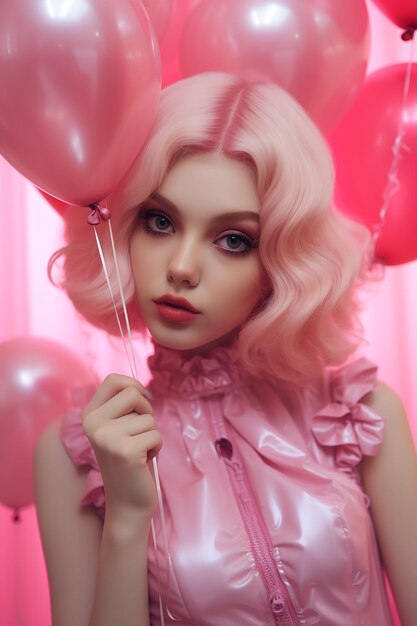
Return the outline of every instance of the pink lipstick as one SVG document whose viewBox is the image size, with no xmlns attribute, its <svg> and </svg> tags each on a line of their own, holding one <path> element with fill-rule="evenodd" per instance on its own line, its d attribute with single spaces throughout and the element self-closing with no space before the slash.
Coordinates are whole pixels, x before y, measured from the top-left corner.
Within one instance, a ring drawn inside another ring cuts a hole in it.
<svg viewBox="0 0 417 626">
<path fill-rule="evenodd" d="M 155 300 L 154 300 L 158 313 L 163 319 L 176 323 L 186 323 L 193 320 L 201 312 L 196 309 L 184 298 L 174 296 L 170 294 L 166 294 Z"/>
</svg>

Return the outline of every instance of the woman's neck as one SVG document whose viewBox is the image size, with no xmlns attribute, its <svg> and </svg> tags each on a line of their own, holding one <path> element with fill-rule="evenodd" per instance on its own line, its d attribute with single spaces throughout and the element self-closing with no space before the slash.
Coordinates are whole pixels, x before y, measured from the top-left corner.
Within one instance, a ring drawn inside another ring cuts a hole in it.
<svg viewBox="0 0 417 626">
<path fill-rule="evenodd" d="M 228 348 L 232 346 L 236 342 L 239 332 L 237 329 L 227 335 L 212 342 L 194 348 L 188 349 L 180 349 L 170 348 L 154 342 L 156 351 L 159 347 L 166 350 L 170 350 L 178 353 L 185 358 L 196 356 L 203 356 L 209 353 L 214 349 L 219 347 Z"/>
</svg>

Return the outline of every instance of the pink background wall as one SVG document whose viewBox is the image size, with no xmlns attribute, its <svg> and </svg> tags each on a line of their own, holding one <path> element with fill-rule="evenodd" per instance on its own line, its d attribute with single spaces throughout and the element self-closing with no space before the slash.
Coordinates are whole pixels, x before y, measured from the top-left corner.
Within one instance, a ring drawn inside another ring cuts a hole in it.
<svg viewBox="0 0 417 626">
<path fill-rule="evenodd" d="M 3 297 L 0 309 L 0 342 L 17 336 L 30 334 L 50 338 L 71 348 L 78 345 L 78 353 L 103 376 L 110 371 L 128 372 L 125 358 L 116 340 L 111 345 L 103 334 L 92 329 L 78 319 L 63 295 L 49 284 L 45 272 L 46 263 L 50 255 L 60 244 L 61 219 L 45 202 L 33 187 L 0 158 L 0 284 Z M 380 364 L 380 376 L 397 390 L 404 400 L 417 441 L 417 397 L 413 375 L 417 370 L 416 330 L 417 308 L 417 261 L 405 266 L 387 269 L 385 281 L 369 293 L 369 303 L 363 319 L 369 344 L 364 353 Z M 1 626 L 50 626 L 47 582 L 33 506 L 22 510 L 20 523 L 12 523 L 12 511 L 0 505 L 0 622 Z M 370 4 L 372 43 L 370 70 L 395 62 L 409 60 L 409 44 L 402 43 L 399 37 L 400 31 Z M 139 346 L 137 353 L 144 358 L 147 349 Z M 139 371 L 143 371 L 139 361 Z"/>
</svg>

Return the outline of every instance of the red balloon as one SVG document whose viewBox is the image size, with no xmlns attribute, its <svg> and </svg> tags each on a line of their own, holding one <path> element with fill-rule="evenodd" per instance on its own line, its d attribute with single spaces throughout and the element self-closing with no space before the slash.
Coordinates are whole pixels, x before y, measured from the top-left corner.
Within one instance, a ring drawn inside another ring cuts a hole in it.
<svg viewBox="0 0 417 626">
<path fill-rule="evenodd" d="M 186 77 L 203 71 L 222 71 L 237 74 L 250 81 L 275 82 L 286 89 L 302 104 L 323 130 L 331 129 L 343 116 L 355 98 L 365 76 L 369 47 L 368 14 L 364 0 L 350 0 L 346 2 L 330 0 L 202 0 L 191 9 L 187 20 L 180 48 L 181 70 Z"/>
<path fill-rule="evenodd" d="M 63 415 L 74 402 L 88 402 L 93 392 L 96 381 L 91 371 L 73 354 L 66 348 L 50 340 L 31 337 L 13 339 L 0 344 L 0 501 L 5 505 L 14 509 L 29 505 L 34 501 L 32 468 L 34 448 L 41 433 L 48 424 Z"/>
<path fill-rule="evenodd" d="M 0 152 L 17 169 L 37 186 L 51 195 L 71 204 L 86 205 L 103 199 L 115 188 L 137 155 L 154 119 L 160 92 L 160 63 L 157 45 L 146 11 L 139 0 L 53 0 L 0 0 Z"/>
<path fill-rule="evenodd" d="M 403 147 L 400 151 L 397 176 L 399 185 L 397 189 L 395 183 L 390 184 L 388 210 L 376 248 L 376 256 L 388 264 L 396 265 L 417 259 L 417 221 L 416 198 L 417 142 L 417 63 L 412 66 L 410 89 L 406 104 L 403 108 L 403 91 L 407 64 L 398 64 L 380 69 L 368 77 L 355 104 L 338 127 L 329 137 L 336 163 L 336 203 L 345 213 L 371 227 L 380 224 L 379 214 L 384 203 L 390 169 L 393 161 L 393 145 L 401 122 L 403 126 Z"/>
<path fill-rule="evenodd" d="M 402 28 L 406 29 L 413 25 L 417 29 L 417 4 L 416 0 L 374 0 L 374 2 L 392 22 Z"/>
</svg>

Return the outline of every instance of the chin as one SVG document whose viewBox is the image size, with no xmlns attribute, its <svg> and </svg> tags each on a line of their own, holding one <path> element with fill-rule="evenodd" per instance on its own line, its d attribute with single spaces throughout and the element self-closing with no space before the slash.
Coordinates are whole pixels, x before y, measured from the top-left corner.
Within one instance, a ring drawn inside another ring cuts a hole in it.
<svg viewBox="0 0 417 626">
<path fill-rule="evenodd" d="M 227 345 L 233 342 L 237 336 L 239 331 L 236 329 L 220 336 L 208 337 L 194 337 L 186 336 L 186 333 L 183 334 L 174 332 L 164 333 L 150 333 L 155 344 L 165 348 L 191 354 L 196 353 L 203 353 L 208 351 L 215 347 L 222 345 Z"/>
</svg>

